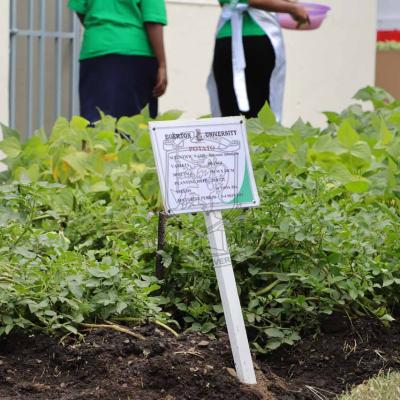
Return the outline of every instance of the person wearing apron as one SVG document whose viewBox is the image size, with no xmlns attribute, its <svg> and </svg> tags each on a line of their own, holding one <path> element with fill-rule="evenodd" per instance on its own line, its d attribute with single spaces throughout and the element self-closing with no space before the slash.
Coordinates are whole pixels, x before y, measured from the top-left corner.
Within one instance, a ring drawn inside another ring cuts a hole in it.
<svg viewBox="0 0 400 400">
<path fill-rule="evenodd" d="M 213 116 L 232 116 L 241 114 L 248 118 L 255 117 L 267 101 L 278 119 L 281 121 L 284 91 L 286 62 L 283 38 L 276 12 L 283 12 L 290 13 L 294 19 L 300 23 L 306 23 L 308 19 L 307 11 L 300 4 L 286 0 L 219 0 L 222 10 L 218 25 L 211 73 L 208 80 L 208 88 Z"/>
<path fill-rule="evenodd" d="M 139 114 L 144 107 L 149 106 L 150 116 L 155 117 L 158 111 L 158 103 L 157 98 L 165 92 L 167 84 L 166 64 L 163 40 L 163 25 L 167 24 L 165 0 L 69 0 L 68 7 L 77 13 L 85 29 L 80 57 L 80 68 L 79 91 L 81 115 L 92 123 L 100 119 L 99 110 L 116 118 Z"/>
</svg>

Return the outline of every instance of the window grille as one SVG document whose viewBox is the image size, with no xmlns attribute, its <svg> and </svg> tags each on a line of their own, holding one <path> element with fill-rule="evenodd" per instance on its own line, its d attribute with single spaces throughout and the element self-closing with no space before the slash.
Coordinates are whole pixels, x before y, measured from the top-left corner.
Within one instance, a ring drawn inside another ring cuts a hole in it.
<svg viewBox="0 0 400 400">
<path fill-rule="evenodd" d="M 67 7 L 68 0 L 11 0 L 10 31 L 10 124 L 25 137 L 29 137 L 36 129 L 43 128 L 48 132 L 57 117 L 62 116 L 68 117 L 79 112 L 78 89 L 80 26 L 79 21 Z"/>
</svg>

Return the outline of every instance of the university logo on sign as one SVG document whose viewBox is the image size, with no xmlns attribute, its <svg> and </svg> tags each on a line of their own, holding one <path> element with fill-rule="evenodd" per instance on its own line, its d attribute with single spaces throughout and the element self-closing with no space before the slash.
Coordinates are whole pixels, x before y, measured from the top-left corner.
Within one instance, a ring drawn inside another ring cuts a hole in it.
<svg viewBox="0 0 400 400">
<path fill-rule="evenodd" d="M 172 214 L 213 211 L 233 208 L 257 206 L 260 202 L 254 180 L 247 142 L 245 126 L 242 118 L 237 117 L 218 118 L 189 121 L 150 122 L 151 137 L 164 204 L 165 210 L 168 214 Z"/>
</svg>

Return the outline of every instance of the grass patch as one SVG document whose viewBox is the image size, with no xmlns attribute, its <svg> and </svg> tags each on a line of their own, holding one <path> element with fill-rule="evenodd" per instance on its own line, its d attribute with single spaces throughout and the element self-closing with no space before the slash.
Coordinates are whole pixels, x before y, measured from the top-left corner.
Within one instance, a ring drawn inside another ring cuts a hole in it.
<svg viewBox="0 0 400 400">
<path fill-rule="evenodd" d="M 396 400 L 400 399 L 400 373 L 396 372 L 391 372 L 387 373 L 383 373 L 356 387 L 348 394 L 343 395 L 337 399 L 339 400 Z"/>
</svg>

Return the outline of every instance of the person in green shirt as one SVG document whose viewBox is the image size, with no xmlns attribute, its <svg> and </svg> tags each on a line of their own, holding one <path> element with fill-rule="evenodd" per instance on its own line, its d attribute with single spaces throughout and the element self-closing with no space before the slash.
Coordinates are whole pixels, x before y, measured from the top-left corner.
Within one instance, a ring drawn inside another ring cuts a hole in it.
<svg viewBox="0 0 400 400">
<path fill-rule="evenodd" d="M 151 116 L 156 117 L 158 110 L 158 97 L 165 93 L 167 85 L 167 76 L 166 61 L 163 38 L 163 27 L 167 22 L 165 0 L 69 0 L 68 4 L 69 8 L 76 12 L 84 27 L 84 33 L 80 57 L 80 71 L 79 88 L 81 115 L 89 121 L 94 122 L 99 119 L 99 110 L 116 117 L 136 115 L 148 104 Z"/>
</svg>

